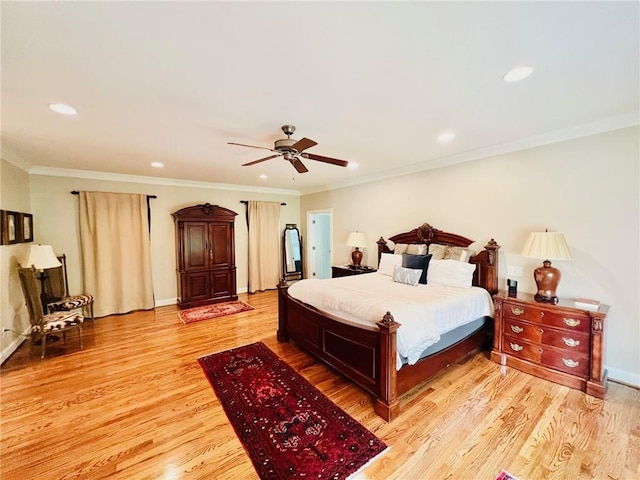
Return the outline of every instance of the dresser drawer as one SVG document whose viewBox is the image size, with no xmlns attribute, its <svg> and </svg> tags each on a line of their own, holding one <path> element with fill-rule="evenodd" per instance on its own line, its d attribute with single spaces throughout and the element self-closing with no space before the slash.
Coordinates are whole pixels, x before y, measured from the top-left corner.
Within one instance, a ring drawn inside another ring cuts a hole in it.
<svg viewBox="0 0 640 480">
<path fill-rule="evenodd" d="M 548 349 L 543 349 L 541 356 L 541 364 L 550 368 L 585 378 L 588 378 L 589 366 L 589 361 L 588 356 L 578 355 L 574 352 L 563 351 Z"/>
<path fill-rule="evenodd" d="M 559 348 L 573 355 L 581 355 L 588 356 L 590 352 L 590 338 L 589 334 L 567 331 L 553 330 L 549 328 L 541 328 L 545 331 L 542 335 L 542 342 L 543 344 Z"/>
<path fill-rule="evenodd" d="M 529 341 L 533 343 L 541 343 L 543 330 L 540 326 L 517 321 L 507 317 L 504 322 L 504 334 L 522 340 Z"/>
<path fill-rule="evenodd" d="M 581 332 L 557 329 L 539 324 L 533 324 L 517 321 L 507 317 L 504 322 L 504 326 L 503 330 L 504 334 L 520 340 L 542 345 L 546 345 L 555 347 L 583 355 L 589 355 L 590 335 Z"/>
<path fill-rule="evenodd" d="M 505 307 L 504 315 L 506 320 L 514 320 L 518 319 L 538 323 L 542 323 L 547 325 L 569 330 L 588 333 L 590 330 L 590 319 L 588 315 L 578 312 L 555 312 L 532 306 L 527 306 L 505 302 L 504 309 Z"/>
<path fill-rule="evenodd" d="M 541 359 L 541 347 L 538 345 L 532 344 L 522 340 L 521 338 L 514 337 L 506 334 L 503 339 L 503 350 L 504 352 L 516 357 L 534 362 L 539 363 Z"/>
</svg>

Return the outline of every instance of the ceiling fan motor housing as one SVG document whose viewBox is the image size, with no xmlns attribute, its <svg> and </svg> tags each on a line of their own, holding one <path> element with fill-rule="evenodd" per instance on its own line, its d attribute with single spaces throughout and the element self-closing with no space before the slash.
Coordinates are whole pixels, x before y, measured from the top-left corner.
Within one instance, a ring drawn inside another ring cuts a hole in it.
<svg viewBox="0 0 640 480">
<path fill-rule="evenodd" d="M 276 140 L 274 144 L 274 149 L 282 152 L 286 152 L 288 152 L 286 151 L 298 153 L 295 149 L 291 148 L 297 141 L 296 140 L 287 138 L 288 139 L 284 139 Z"/>
</svg>

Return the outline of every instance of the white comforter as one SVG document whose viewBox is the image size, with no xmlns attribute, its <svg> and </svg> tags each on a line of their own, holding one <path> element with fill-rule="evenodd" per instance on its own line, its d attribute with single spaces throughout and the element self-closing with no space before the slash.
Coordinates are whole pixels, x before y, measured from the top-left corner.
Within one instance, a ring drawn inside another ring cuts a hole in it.
<svg viewBox="0 0 640 480">
<path fill-rule="evenodd" d="M 397 347 L 398 351 L 397 368 L 401 367 L 403 359 L 410 364 L 416 363 L 425 349 L 439 340 L 441 335 L 483 316 L 493 316 L 493 302 L 487 290 L 477 287 L 465 288 L 447 287 L 433 284 L 413 286 L 393 282 L 392 277 L 376 273 L 322 280 L 314 279 L 302 280 L 291 285 L 288 290 L 290 296 L 313 306 L 337 319 L 369 329 L 379 329 L 376 325 L 388 310 L 401 326 L 397 332 Z"/>
</svg>

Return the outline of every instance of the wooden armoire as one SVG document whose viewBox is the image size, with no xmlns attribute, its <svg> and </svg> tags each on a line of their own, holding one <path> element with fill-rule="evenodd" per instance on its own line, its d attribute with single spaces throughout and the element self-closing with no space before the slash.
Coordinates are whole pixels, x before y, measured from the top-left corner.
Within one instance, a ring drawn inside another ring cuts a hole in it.
<svg viewBox="0 0 640 480">
<path fill-rule="evenodd" d="M 235 253 L 235 233 L 234 226 L 237 213 L 225 208 L 207 203 L 181 209 L 172 214 L 175 222 L 176 234 L 178 305 L 180 309 L 189 308 L 224 301 L 237 300 Z"/>
</svg>

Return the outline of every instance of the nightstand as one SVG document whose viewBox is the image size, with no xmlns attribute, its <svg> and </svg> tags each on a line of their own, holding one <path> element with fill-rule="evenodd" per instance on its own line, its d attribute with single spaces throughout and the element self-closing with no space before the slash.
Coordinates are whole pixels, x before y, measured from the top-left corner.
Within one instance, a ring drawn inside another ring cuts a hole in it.
<svg viewBox="0 0 640 480">
<path fill-rule="evenodd" d="M 358 267 L 357 268 L 348 266 L 340 265 L 342 266 L 332 266 L 332 278 L 335 278 L 362 274 L 376 272 L 377 270 L 373 268 L 364 266 Z"/>
<path fill-rule="evenodd" d="M 534 300 L 534 294 L 520 293 L 515 296 L 509 296 L 505 291 L 494 295 L 495 315 L 494 345 L 491 354 L 492 360 L 502 365 L 506 365 L 535 376 L 573 388 L 581 390 L 592 396 L 603 398 L 606 392 L 606 372 L 603 368 L 604 322 L 609 306 L 601 304 L 598 310 L 593 311 L 576 307 L 571 299 L 560 299 L 558 304 L 541 303 Z"/>
</svg>

